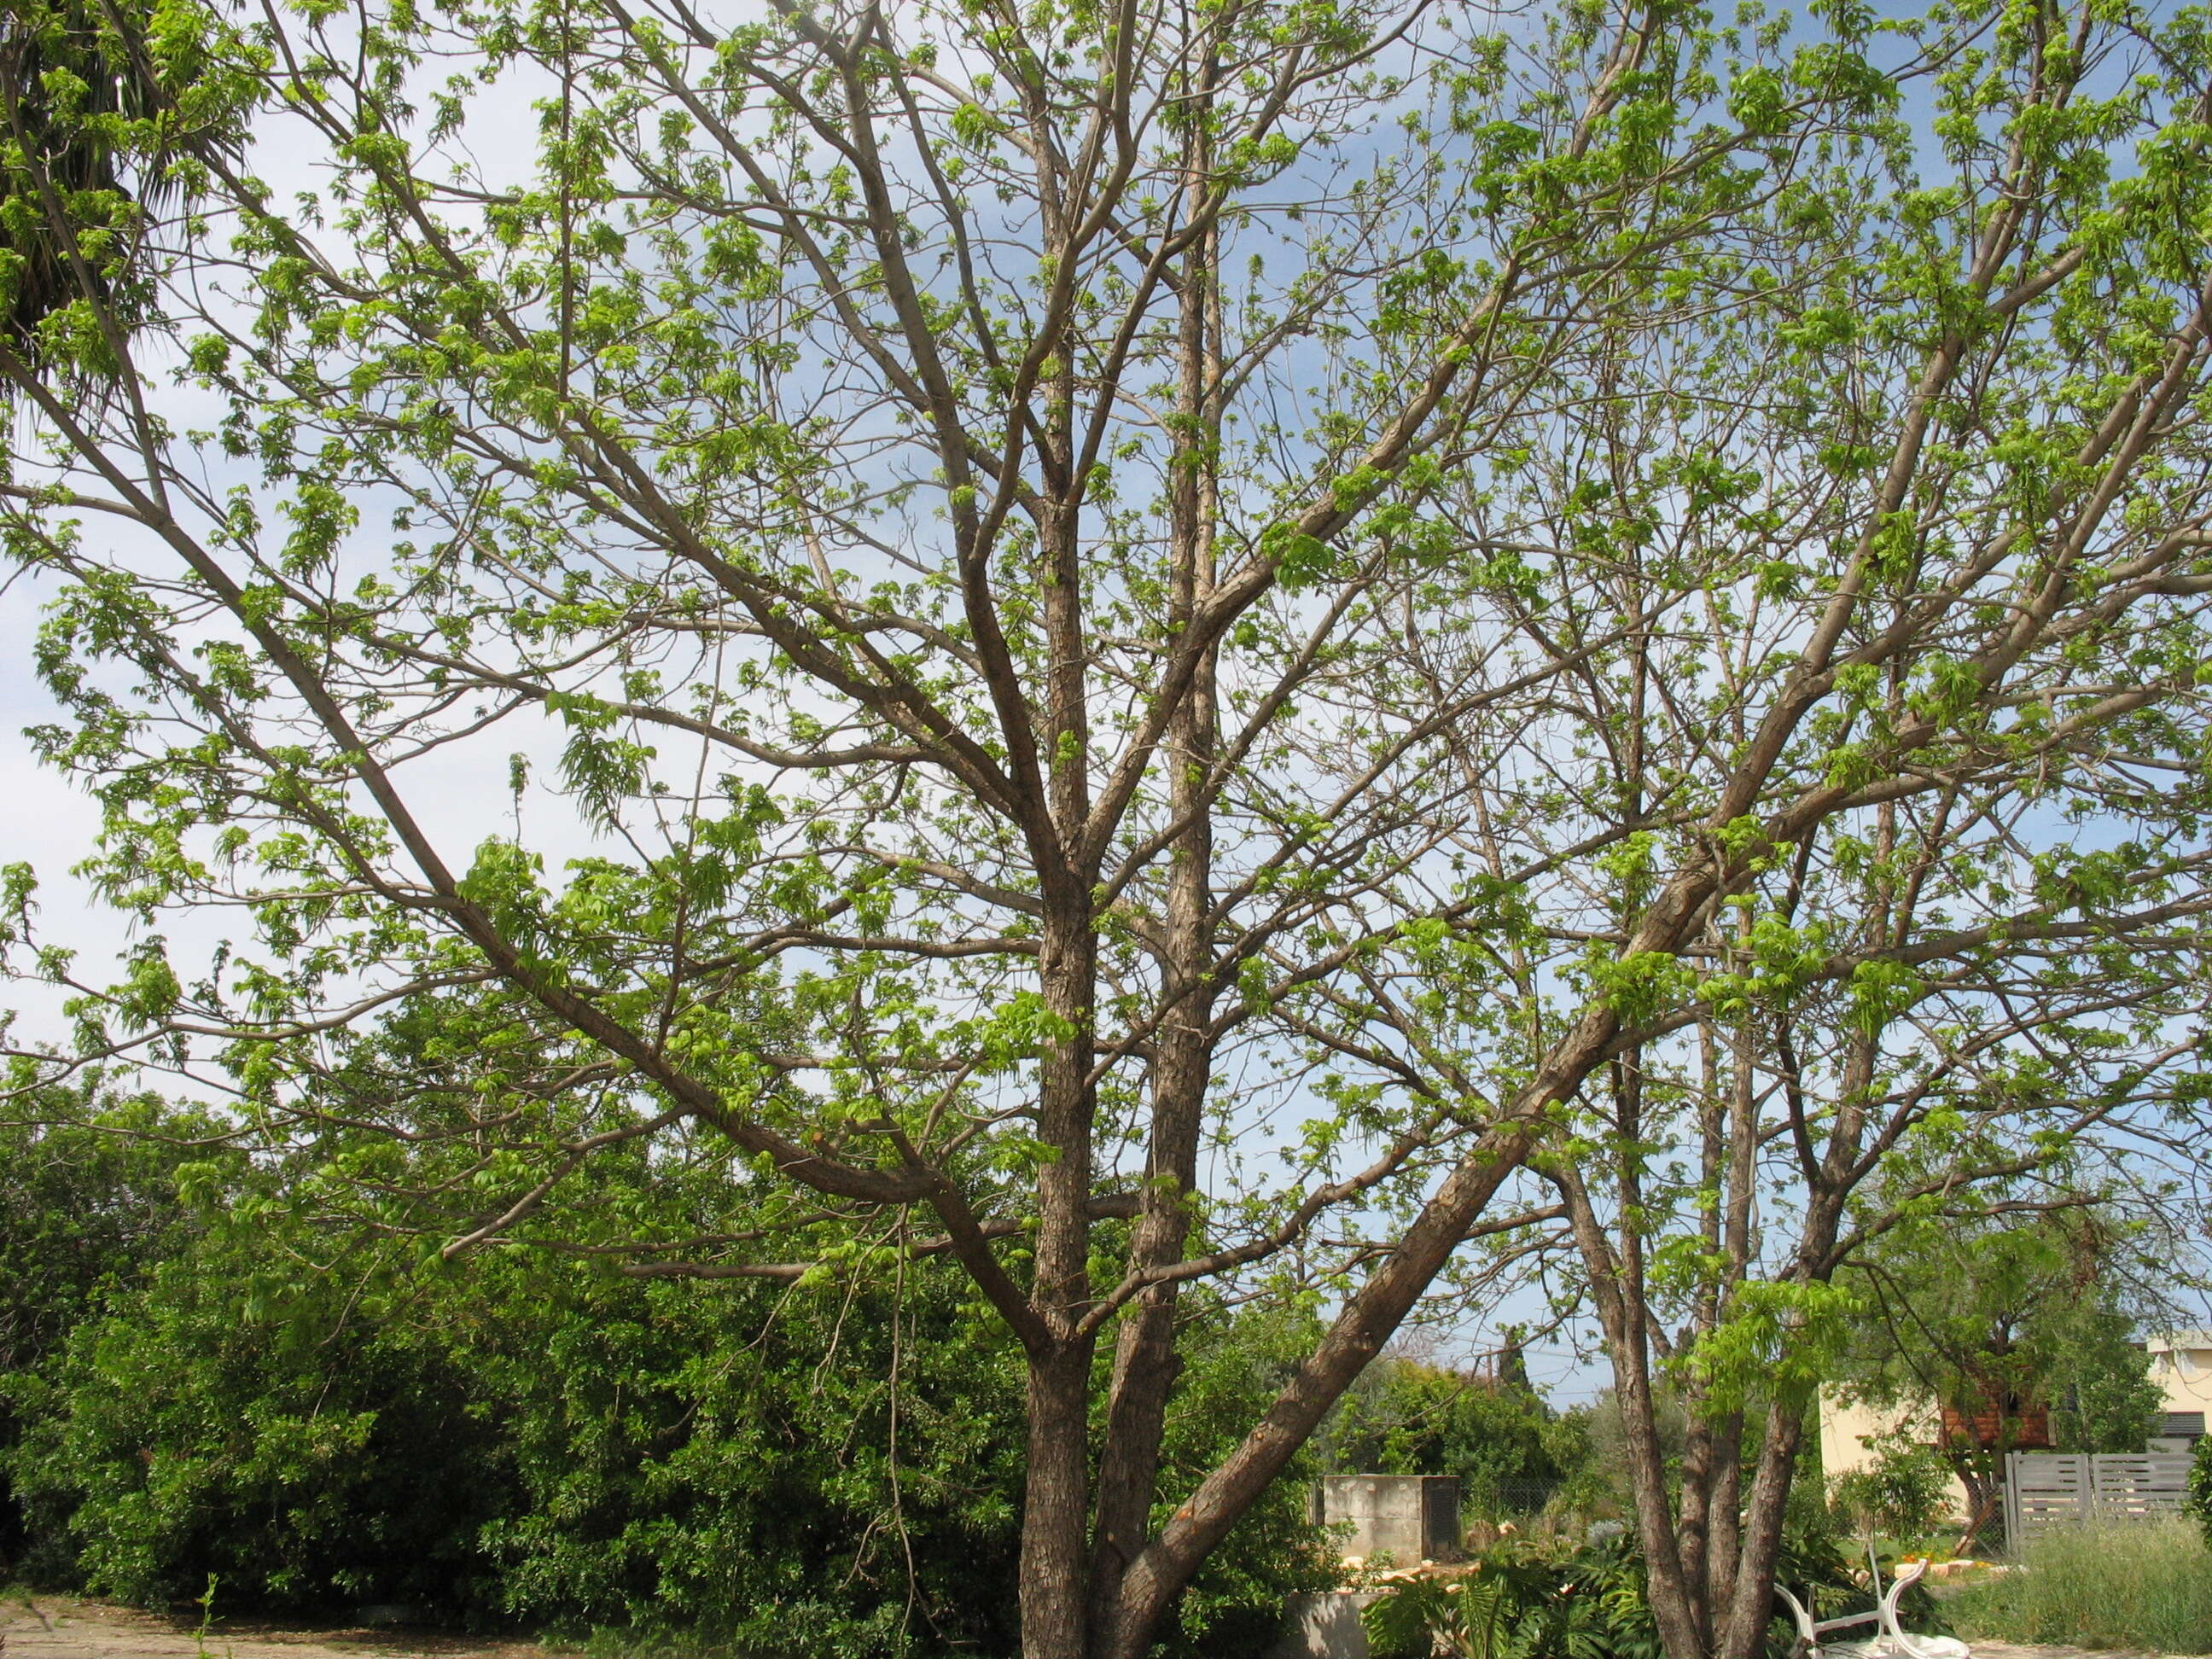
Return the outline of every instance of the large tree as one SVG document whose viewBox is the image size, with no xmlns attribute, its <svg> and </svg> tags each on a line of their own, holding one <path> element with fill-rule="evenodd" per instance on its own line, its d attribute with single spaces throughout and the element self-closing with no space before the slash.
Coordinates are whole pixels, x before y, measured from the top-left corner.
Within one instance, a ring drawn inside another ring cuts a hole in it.
<svg viewBox="0 0 2212 1659">
<path fill-rule="evenodd" d="M 40 941 L 18 895 L 18 969 L 71 985 L 79 1061 L 137 1055 L 231 1090 L 242 1122 L 312 1139 L 317 1116 L 388 1133 L 391 1156 L 331 1159 L 320 1188 L 373 1225 L 469 1249 L 520 1243 L 594 1152 L 647 1139 L 760 1188 L 748 1236 L 672 1236 L 610 1211 L 592 1245 L 641 1274 L 784 1277 L 949 1257 L 1021 1343 L 1028 1370 L 1022 1639 L 1032 1659 L 1133 1659 L 1188 1578 L 1445 1270 L 1478 1289 L 1567 1227 L 1590 1266 L 1632 1428 L 1644 1398 L 1646 1178 L 1670 1036 L 1703 1031 L 1712 1079 L 1697 1096 L 1711 1278 L 1694 1317 L 1718 1334 L 1826 1279 L 1860 1171 L 1895 1139 L 1872 1106 L 1881 1039 L 1924 1000 L 2063 941 L 2173 933 L 2197 908 L 2195 832 L 2159 830 L 2000 897 L 1985 863 L 2084 768 L 2197 788 L 2204 46 L 2187 21 L 2027 3 L 1887 27 L 1846 3 L 1799 23 L 1652 3 L 1506 19 L 1421 3 L 776 7 L 735 21 L 671 0 L 216 9 L 173 0 L 143 21 L 95 2 L 11 12 L 4 217 L 9 269 L 52 272 L 1 346 L 10 547 L 51 584 L 40 665 L 64 713 L 39 738 L 104 805 L 90 878 L 150 925 L 113 985 Z M 1188 1492 L 1160 1492 L 1181 1288 L 1206 1279 L 1327 1300 L 1328 1327 L 1236 1450 Z M 1757 1644 L 1794 1431 L 1769 1427 L 1744 1548 L 1685 1565 L 1656 1460 L 1631 1436 L 1659 1624 L 1676 1659 Z M 1745 1166 L 1780 1146 L 1799 1158 L 1808 1239 L 1774 1296 L 1753 1291 Z M 178 910 L 239 918 L 210 961 L 188 964 L 151 924 Z M 382 1020 L 465 1003 L 453 1041 L 397 1053 Z M 1923 866 L 1869 823 L 1922 814 Z M 2039 1025 L 2014 1016 L 1945 1079 Z M 1743 1101 L 1789 1101 L 1794 1131 L 1762 1128 Z M 1695 1497 L 1733 1533 L 1727 1481 Z"/>
<path fill-rule="evenodd" d="M 1569 1286 L 1585 1294 L 1612 1364 L 1654 1613 L 1671 1655 L 1750 1654 L 1759 1644 L 1809 1397 L 1873 1303 L 1851 1267 L 1892 1240 L 2076 1206 L 2086 1191 L 2160 1202 L 2188 1176 L 2205 1095 L 2208 517 L 2206 79 L 2202 40 L 2092 9 L 1993 7 L 1975 44 L 1916 89 L 1931 127 L 1883 194 L 1824 196 L 1803 236 L 1832 254 L 1771 305 L 1603 319 L 1587 356 L 1554 368 L 1572 393 L 1448 487 L 1470 544 L 1510 562 L 1525 650 L 1570 665 L 1528 697 L 1473 712 L 1452 734 L 1468 790 L 1438 830 L 1492 908 L 1481 926 L 1405 928 L 1308 1026 L 1316 1040 L 1395 1067 L 1413 1091 L 1514 1102 L 1553 1078 L 1569 1106 L 1528 1166 L 1566 1215 Z M 1431 627 L 1408 647 L 1398 707 L 1423 703 L 1493 636 Z M 1674 1402 L 1688 1408 L 1688 1443 L 1676 1465 L 1660 1432 Z"/>
</svg>

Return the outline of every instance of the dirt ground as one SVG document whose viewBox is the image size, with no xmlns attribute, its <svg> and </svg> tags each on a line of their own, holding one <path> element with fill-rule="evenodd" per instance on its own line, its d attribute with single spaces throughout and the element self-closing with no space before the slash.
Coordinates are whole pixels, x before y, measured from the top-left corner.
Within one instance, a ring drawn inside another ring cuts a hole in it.
<svg viewBox="0 0 2212 1659">
<path fill-rule="evenodd" d="M 42 1596 L 0 1604 L 0 1653 L 7 1659 L 552 1659 L 555 1650 L 534 1643 L 486 1642 L 430 1632 L 400 1629 L 294 1628 L 218 1620 L 204 1638 L 196 1631 L 197 1620 L 167 1619 L 112 1606 Z"/>
<path fill-rule="evenodd" d="M 164 1619 L 129 1609 L 61 1598 L 40 1598 L 0 1604 L 0 1654 L 6 1659 L 556 1659 L 558 1650 L 533 1643 L 477 1641 L 432 1632 L 365 1628 L 306 1629 L 220 1621 L 203 1639 L 191 1620 Z M 1975 1659 L 2156 1659 L 2155 1656 L 2117 1652 L 2090 1654 L 2076 1648 L 1988 1644 L 1975 1646 Z"/>
</svg>

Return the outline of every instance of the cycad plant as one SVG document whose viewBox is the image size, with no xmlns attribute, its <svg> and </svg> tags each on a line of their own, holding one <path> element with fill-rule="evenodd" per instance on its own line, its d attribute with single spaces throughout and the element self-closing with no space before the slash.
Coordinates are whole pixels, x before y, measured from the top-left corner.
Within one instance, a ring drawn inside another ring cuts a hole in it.
<svg viewBox="0 0 2212 1659">
<path fill-rule="evenodd" d="M 1514 1659 L 1517 1652 L 1506 1585 L 1498 1578 L 1483 1576 L 1448 1578 L 1422 1576 L 1399 1580 L 1361 1613 L 1370 1650 L 1385 1659 L 1425 1659 L 1445 1650 L 1461 1659 Z"/>
</svg>

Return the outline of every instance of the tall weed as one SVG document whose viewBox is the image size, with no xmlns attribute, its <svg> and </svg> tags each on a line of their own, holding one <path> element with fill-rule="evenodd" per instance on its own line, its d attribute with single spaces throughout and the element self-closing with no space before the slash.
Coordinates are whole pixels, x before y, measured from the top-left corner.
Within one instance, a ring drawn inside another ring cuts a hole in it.
<svg viewBox="0 0 2212 1659">
<path fill-rule="evenodd" d="M 1954 1630 L 1966 1639 L 2062 1644 L 2090 1648 L 2133 1648 L 2167 1654 L 2212 1654 L 2212 1551 L 2195 1525 L 2178 1519 L 2055 1530 L 2028 1543 L 2015 1571 L 1966 1587 L 1945 1608 Z"/>
</svg>

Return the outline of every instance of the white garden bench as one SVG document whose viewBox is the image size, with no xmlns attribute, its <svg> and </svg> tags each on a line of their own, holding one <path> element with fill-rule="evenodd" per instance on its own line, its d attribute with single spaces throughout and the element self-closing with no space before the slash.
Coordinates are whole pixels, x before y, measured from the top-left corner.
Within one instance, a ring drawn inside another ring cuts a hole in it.
<svg viewBox="0 0 2212 1659">
<path fill-rule="evenodd" d="M 1793 1612 L 1798 1627 L 1800 1651 L 1809 1659 L 1972 1659 L 1967 1645 L 1951 1638 L 1914 1635 L 1903 1631 L 1898 1621 L 1897 1607 L 1902 1594 L 1925 1575 L 1929 1563 L 1924 1559 L 1905 1564 L 1885 1591 L 1877 1558 L 1869 1544 L 1870 1586 L 1878 1597 L 1875 1609 L 1819 1621 L 1790 1589 L 1778 1583 L 1776 1588 Z M 1824 1639 L 1832 1632 L 1868 1624 L 1876 1625 L 1877 1632 L 1869 1640 L 1837 1643 Z"/>
</svg>

